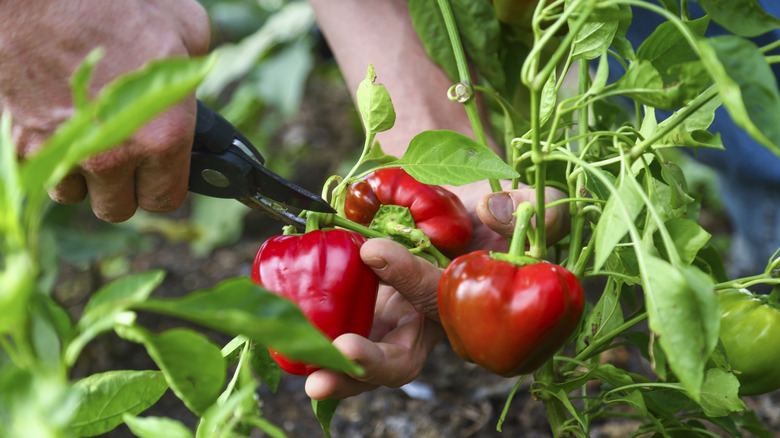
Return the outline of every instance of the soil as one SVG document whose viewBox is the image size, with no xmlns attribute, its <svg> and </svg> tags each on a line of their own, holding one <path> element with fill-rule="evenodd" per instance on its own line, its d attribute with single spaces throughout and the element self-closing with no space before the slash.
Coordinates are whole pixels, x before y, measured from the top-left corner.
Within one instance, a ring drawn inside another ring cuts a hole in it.
<svg viewBox="0 0 780 438">
<path fill-rule="evenodd" d="M 339 407 L 332 423 L 333 437 L 515 437 L 534 438 L 551 436 L 543 404 L 531 398 L 527 390 L 531 381 L 524 381 L 512 402 L 501 432 L 495 430 L 504 404 L 516 381 L 496 376 L 460 359 L 445 342 L 441 342 L 435 349 L 418 379 L 405 387 L 397 389 L 384 388 L 344 400 Z M 249 214 L 245 219 L 244 232 L 239 240 L 202 258 L 193 256 L 187 244 L 167 241 L 160 236 L 152 236 L 153 244 L 150 249 L 126 255 L 132 273 L 158 268 L 167 271 L 166 279 L 156 294 L 162 296 L 182 296 L 193 290 L 210 287 L 227 278 L 248 275 L 255 252 L 263 240 L 281 228 L 263 215 Z M 328 175 L 336 173 L 344 156 L 363 143 L 360 134 L 355 132 L 354 121 L 336 115 L 351 114 L 351 102 L 345 90 L 322 87 L 312 84 L 306 100 L 328 102 L 326 106 L 304 105 L 302 114 L 279 134 L 280 145 L 291 136 L 301 136 L 315 151 L 308 155 L 316 158 L 296 163 L 296 180 L 305 187 L 316 191 Z M 259 392 L 264 417 L 281 428 L 291 437 L 322 437 L 321 429 L 310 408 L 310 403 L 303 390 L 304 378 L 285 374 L 275 394 L 264 386 Z M 73 378 L 111 369 L 156 369 L 142 347 L 124 341 L 113 335 L 104 335 L 95 340 L 83 354 L 74 371 Z M 106 281 L 97 265 L 78 266 L 63 262 L 55 295 L 75 316 L 80 313 L 88 294 Z M 768 427 L 780 432 L 780 392 L 745 400 Z M 171 417 L 180 420 L 194 430 L 197 419 L 170 391 L 147 414 Z M 593 425 L 592 437 L 626 437 L 635 431 L 639 424 L 631 420 L 616 420 Z M 646 370 L 648 366 L 628 351 L 617 350 L 604 360 L 636 370 Z M 139 322 L 154 332 L 181 326 L 183 322 L 141 314 Z M 133 436 L 123 425 L 104 436 L 116 438 Z M 169 217 L 187 217 L 187 204 Z M 216 333 L 209 333 L 216 341 L 225 343 L 227 339 Z M 256 431 L 253 436 L 264 436 Z"/>
</svg>

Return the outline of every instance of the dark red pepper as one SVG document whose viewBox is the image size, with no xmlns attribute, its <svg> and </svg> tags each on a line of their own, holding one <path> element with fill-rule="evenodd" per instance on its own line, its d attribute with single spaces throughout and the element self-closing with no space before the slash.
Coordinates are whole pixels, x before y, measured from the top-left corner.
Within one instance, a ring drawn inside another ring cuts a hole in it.
<svg viewBox="0 0 780 438">
<path fill-rule="evenodd" d="M 455 194 L 442 187 L 420 183 L 401 168 L 383 168 L 370 174 L 362 181 L 351 184 L 348 188 L 345 203 L 345 215 L 350 220 L 368 226 L 381 205 L 396 205 L 409 208 L 417 228 L 423 231 L 430 238 L 432 245 L 449 257 L 455 257 L 467 251 L 471 241 L 473 230 L 473 224 L 463 204 Z"/>
<path fill-rule="evenodd" d="M 353 333 L 367 337 L 371 332 L 378 287 L 378 278 L 370 268 L 363 263 L 360 257 L 360 247 L 365 241 L 364 237 L 354 232 L 340 229 L 311 231 L 302 235 L 275 236 L 269 239 L 262 245 L 256 255 L 251 274 L 252 280 L 269 290 L 296 303 L 310 322 L 332 339 L 346 333 Z M 273 359 L 287 372 L 298 375 L 307 375 L 317 370 L 317 366 L 291 361 L 271 350 Z"/>
<path fill-rule="evenodd" d="M 579 281 L 573 274 L 561 266 L 544 262 L 523 265 L 519 266 L 507 261 L 493 259 L 488 251 L 476 251 L 455 259 L 445 270 L 438 285 L 438 304 L 440 318 L 453 348 L 462 358 L 473 362 L 499 375 L 510 376 L 533 372 L 560 348 L 577 328 L 584 308 L 584 293 Z"/>
</svg>

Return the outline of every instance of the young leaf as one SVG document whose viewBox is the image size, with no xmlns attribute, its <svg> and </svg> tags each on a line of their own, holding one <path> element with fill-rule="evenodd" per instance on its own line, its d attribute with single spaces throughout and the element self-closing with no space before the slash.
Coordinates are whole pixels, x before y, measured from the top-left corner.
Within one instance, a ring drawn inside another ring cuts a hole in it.
<svg viewBox="0 0 780 438">
<path fill-rule="evenodd" d="M 665 352 L 670 366 L 692 399 L 700 401 L 705 365 L 717 343 L 720 319 L 720 313 L 717 297 L 713 292 L 713 282 L 698 269 L 687 266 L 676 267 L 655 256 L 645 253 L 640 259 L 640 266 L 647 305 L 649 327 L 658 335 L 658 341 Z"/>
<path fill-rule="evenodd" d="M 136 417 L 125 413 L 123 420 L 133 434 L 140 438 L 194 438 L 193 434 L 188 428 L 178 421 L 171 418 L 161 417 Z"/>
<path fill-rule="evenodd" d="M 746 37 L 755 37 L 775 29 L 780 28 L 780 19 L 766 13 L 761 7 L 757 0 L 697 0 L 703 9 L 719 24 L 734 34 Z"/>
<path fill-rule="evenodd" d="M 75 414 L 72 424 L 74 433 L 78 436 L 93 436 L 105 433 L 113 429 L 122 422 L 124 414 L 137 415 L 151 406 L 161 397 L 168 387 L 161 372 L 155 371 L 136 371 L 124 370 L 94 374 L 76 382 L 73 387 L 82 393 L 82 401 Z"/>
<path fill-rule="evenodd" d="M 396 116 L 389 94 L 384 85 L 379 85 L 374 83 L 377 77 L 373 65 L 369 64 L 367 74 L 365 78 L 359 85 L 357 91 L 357 105 L 363 121 L 364 126 L 367 132 L 372 133 L 376 133 L 388 130 L 394 125 Z"/>
<path fill-rule="evenodd" d="M 368 154 L 364 158 L 365 161 L 373 161 L 380 164 L 385 164 L 396 160 L 399 158 L 389 155 L 387 155 L 382 149 L 379 142 L 375 141 L 370 148 Z"/>
<path fill-rule="evenodd" d="M 330 427 L 332 418 L 341 400 L 337 399 L 316 400 L 312 399 L 311 401 L 313 410 L 321 426 L 326 438 L 331 438 Z"/>
<path fill-rule="evenodd" d="M 761 53 L 753 42 L 734 36 L 726 35 L 696 41 L 702 56 L 702 61 L 715 81 L 724 104 L 735 123 L 776 154 L 780 156 L 780 124 L 776 122 L 780 112 L 780 94 L 775 76 Z"/>
<path fill-rule="evenodd" d="M 400 166 L 416 179 L 426 184 L 439 185 L 461 185 L 489 178 L 502 179 L 509 179 L 519 177 L 518 173 L 508 165 L 491 149 L 462 134 L 453 131 L 443 130 L 424 131 L 413 138 L 407 150 L 401 159 L 391 163 L 392 166 Z"/>
<path fill-rule="evenodd" d="M 296 305 L 288 300 L 272 293 L 253 283 L 247 278 L 227 279 L 212 289 L 197 291 L 181 298 L 171 299 L 159 299 L 151 298 L 144 302 L 135 304 L 134 308 L 173 316 L 233 335 L 242 334 L 260 344 L 269 346 L 290 358 L 319 365 L 338 371 L 358 374 L 362 372 L 361 368 L 344 357 L 321 332 L 311 325 Z"/>
<path fill-rule="evenodd" d="M 216 401 L 222 391 L 225 379 L 226 364 L 219 348 L 203 335 L 187 329 L 171 329 L 159 335 L 155 335 L 138 326 L 130 326 L 118 325 L 116 328 L 117 334 L 126 339 L 143 344 L 150 356 L 162 371 L 171 389 L 194 413 L 201 414 Z"/>
</svg>

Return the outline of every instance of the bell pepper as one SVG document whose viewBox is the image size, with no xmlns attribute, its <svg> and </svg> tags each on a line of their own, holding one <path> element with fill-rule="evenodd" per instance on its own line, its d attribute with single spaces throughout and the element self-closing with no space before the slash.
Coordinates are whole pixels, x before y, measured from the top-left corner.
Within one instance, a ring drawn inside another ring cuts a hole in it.
<svg viewBox="0 0 780 438">
<path fill-rule="evenodd" d="M 453 193 L 439 186 L 420 183 L 401 168 L 384 168 L 371 173 L 364 180 L 353 183 L 348 187 L 345 202 L 345 214 L 348 219 L 363 225 L 368 226 L 381 205 L 396 205 L 408 208 L 415 222 L 415 226 L 429 237 L 432 245 L 449 257 L 455 257 L 466 252 L 470 244 L 473 231 L 472 221 L 460 199 Z"/>
<path fill-rule="evenodd" d="M 364 237 L 354 232 L 340 229 L 310 231 L 302 235 L 291 235 L 275 236 L 265 241 L 256 254 L 251 273 L 251 279 L 271 292 L 287 298 L 295 303 L 310 322 L 331 339 L 346 333 L 353 333 L 367 337 L 371 331 L 378 289 L 378 278 L 370 268 L 363 263 L 360 257 L 360 248 L 365 241 Z M 290 360 L 270 349 L 273 358 L 282 369 L 294 375 L 307 375 L 317 370 L 316 366 Z"/>
<path fill-rule="evenodd" d="M 740 383 L 739 394 L 743 396 L 756 395 L 780 389 L 780 306 L 777 301 L 777 296 L 756 295 L 746 290 L 729 290 L 719 294 L 721 309 L 720 331 L 719 335 L 729 363 Z"/>
<path fill-rule="evenodd" d="M 438 285 L 437 295 L 440 318 L 453 348 L 459 356 L 499 375 L 512 376 L 533 372 L 562 347 L 578 326 L 584 307 L 584 292 L 576 276 L 561 266 L 545 262 L 520 265 L 504 260 L 494 259 L 488 251 L 476 251 L 457 258 L 445 269 Z"/>
</svg>

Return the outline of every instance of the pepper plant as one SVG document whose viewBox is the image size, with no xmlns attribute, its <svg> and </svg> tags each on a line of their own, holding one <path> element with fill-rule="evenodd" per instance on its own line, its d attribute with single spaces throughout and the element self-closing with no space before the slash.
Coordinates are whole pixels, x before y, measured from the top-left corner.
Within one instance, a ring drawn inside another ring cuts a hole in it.
<svg viewBox="0 0 780 438">
<path fill-rule="evenodd" d="M 518 375 L 516 389 L 532 374 L 531 393 L 544 404 L 554 436 L 589 436 L 593 423 L 611 417 L 630 417 L 638 423 L 634 436 L 712 436 L 716 434 L 773 436 L 739 397 L 776 390 L 779 383 L 771 365 L 780 361 L 776 337 L 761 338 L 745 314 L 761 315 L 769 328 L 777 329 L 777 293 L 758 298 L 742 290 L 758 285 L 778 285 L 779 254 L 770 257 L 764 270 L 746 278 L 729 278 L 707 232 L 695 220 L 700 207 L 671 149 L 722 148 L 719 136 L 707 131 L 716 109 L 724 106 L 736 124 L 776 154 L 780 154 L 780 94 L 769 64 L 778 63 L 778 41 L 760 48 L 746 38 L 780 27 L 780 20 L 763 12 L 755 0 L 700 0 L 708 16 L 693 20 L 686 0 L 559 0 L 525 3 L 521 19 L 505 17 L 512 1 L 462 0 L 409 0 L 409 12 L 429 55 L 450 75 L 454 84 L 446 93 L 468 113 L 474 138 L 450 131 L 428 131 L 417 134 L 402 157 L 385 156 L 374 136 L 394 125 L 395 113 L 387 90 L 373 82 L 381 73 L 370 68 L 356 98 L 367 136 L 361 156 L 347 174 L 324 182 L 323 192 L 340 214 L 309 214 L 309 233 L 318 228 L 345 228 L 370 237 L 391 237 L 443 268 L 454 255 L 417 227 L 413 209 L 383 199 L 368 227 L 346 219 L 351 187 L 387 168 L 401 168 L 420 185 L 461 185 L 488 179 L 493 190 L 501 190 L 500 179 L 536 189 L 536 206 L 519 221 L 523 228 L 507 257 L 523 270 L 552 268 L 572 292 L 573 309 L 551 338 L 527 345 L 504 347 L 477 358 L 464 347 L 463 355 L 482 365 L 519 354 L 516 363 L 492 371 Z M 284 433 L 262 416 L 262 405 L 253 397 L 261 381 L 275 389 L 280 373 L 268 353 L 269 348 L 288 358 L 321 367 L 359 373 L 306 318 L 297 306 L 245 278 L 229 279 L 214 288 L 171 300 L 152 297 L 164 274 L 156 270 L 126 277 L 97 290 L 75 322 L 49 295 L 44 248 L 50 240 L 41 226 L 46 190 L 81 159 L 116 144 L 152 116 L 192 92 L 209 68 L 210 60 L 160 62 L 120 80 L 94 100 L 87 100 L 86 86 L 94 57 L 73 78 L 76 113 L 34 158 L 18 164 L 10 136 L 10 119 L 4 114 L 0 131 L 0 279 L 0 436 L 70 437 L 100 435 L 124 421 L 136 436 L 248 436 L 255 427 L 277 437 Z M 143 345 L 159 370 L 102 372 L 73 382 L 69 375 L 84 346 L 97 336 L 112 330 L 125 340 Z M 180 318 L 236 337 L 222 347 L 190 327 L 152 333 L 136 321 L 137 312 L 152 312 Z M 194 432 L 172 418 L 139 416 L 169 388 L 201 420 Z M 643 8 L 667 20 L 637 47 L 625 37 L 635 9 Z M 603 352 L 627 345 L 651 365 L 652 373 L 641 374 L 600 361 Z M 545 231 L 544 210 L 565 204 L 572 221 L 567 237 L 550 247 Z M 330 400 L 312 405 L 327 435 L 338 402 Z M 597 278 L 605 286 L 581 302 L 576 284 Z M 479 318 L 498 336 L 518 322 Z M 480 94 L 490 111 L 490 124 L 484 127 L 474 100 Z M 444 319 L 469 318 L 473 309 L 442 308 Z M 704 37 L 710 20 L 730 31 L 729 36 Z M 554 203 L 546 203 L 545 187 L 555 187 L 567 195 Z M 614 81 L 609 78 L 610 57 L 623 66 L 623 75 Z M 490 132 L 504 147 L 499 154 L 487 145 Z M 543 288 L 533 301 L 540 306 L 553 295 Z M 453 346 L 459 348 L 457 333 L 448 330 Z M 655 110 L 673 112 L 662 121 Z M 510 395 L 503 415 L 513 408 Z M 534 227 L 525 219 L 534 212 Z"/>
</svg>

